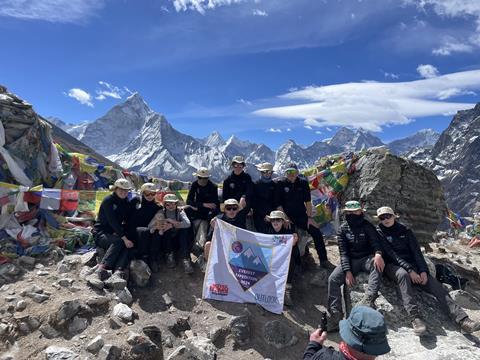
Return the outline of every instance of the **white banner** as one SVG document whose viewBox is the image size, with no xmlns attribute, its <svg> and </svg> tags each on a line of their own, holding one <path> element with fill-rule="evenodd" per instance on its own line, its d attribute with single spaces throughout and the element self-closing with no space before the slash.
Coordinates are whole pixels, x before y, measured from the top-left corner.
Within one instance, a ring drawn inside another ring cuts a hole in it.
<svg viewBox="0 0 480 360">
<path fill-rule="evenodd" d="M 215 230 L 213 236 L 211 248 L 203 286 L 203 298 L 224 301 L 244 303 L 257 303 L 267 310 L 279 314 L 283 312 L 284 295 L 290 260 L 293 241 L 293 235 L 269 235 L 247 231 L 233 226 L 216 218 Z"/>
</svg>

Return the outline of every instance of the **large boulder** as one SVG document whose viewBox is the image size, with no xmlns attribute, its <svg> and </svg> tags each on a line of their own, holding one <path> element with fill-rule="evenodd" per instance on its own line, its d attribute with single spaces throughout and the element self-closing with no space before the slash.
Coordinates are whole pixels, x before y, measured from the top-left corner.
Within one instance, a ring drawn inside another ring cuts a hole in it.
<svg viewBox="0 0 480 360">
<path fill-rule="evenodd" d="M 412 228 L 420 243 L 426 244 L 431 241 L 434 232 L 445 217 L 445 211 L 447 207 L 443 189 L 440 182 L 432 171 L 413 162 L 388 153 L 373 150 L 368 152 L 356 163 L 356 171 L 352 176 L 348 185 L 341 197 L 342 204 L 346 201 L 353 199 L 360 200 L 365 206 L 367 213 L 370 217 L 376 214 L 376 209 L 382 206 L 391 206 L 400 217 L 399 221 Z"/>
</svg>

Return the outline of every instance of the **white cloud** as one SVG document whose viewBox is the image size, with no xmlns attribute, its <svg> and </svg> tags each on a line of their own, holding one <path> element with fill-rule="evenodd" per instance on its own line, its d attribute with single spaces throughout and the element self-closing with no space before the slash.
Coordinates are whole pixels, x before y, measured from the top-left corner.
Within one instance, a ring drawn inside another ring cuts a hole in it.
<svg viewBox="0 0 480 360">
<path fill-rule="evenodd" d="M 440 47 L 436 48 L 432 50 L 432 54 L 440 56 L 447 56 L 453 53 L 470 53 L 474 50 L 474 46 L 470 44 L 462 42 L 456 39 L 450 38 L 452 37 L 447 37 L 447 38 Z"/>
<path fill-rule="evenodd" d="M 380 131 L 383 126 L 409 123 L 415 118 L 443 115 L 463 109 L 474 107 L 473 103 L 446 102 L 441 100 L 460 94 L 464 94 L 480 89 L 480 70 L 474 70 L 442 75 L 438 77 L 407 82 L 384 83 L 376 82 L 347 83 L 315 87 L 308 87 L 304 89 L 284 94 L 278 97 L 279 106 L 260 109 L 252 113 L 259 116 L 271 117 L 283 119 L 297 119 L 305 122 L 308 118 L 307 126 L 347 126 L 374 131 Z M 294 101 L 298 104 L 290 105 Z M 281 106 L 285 102 L 289 105 Z"/>
<path fill-rule="evenodd" d="M 383 73 L 385 78 L 387 78 L 394 79 L 394 80 L 399 78 L 399 75 L 395 74 L 396 73 L 385 72 Z"/>
<path fill-rule="evenodd" d="M 267 17 L 268 15 L 269 14 L 265 11 L 258 9 L 254 9 L 253 11 L 253 15 L 256 16 Z"/>
<path fill-rule="evenodd" d="M 323 133 L 320 131 L 315 131 L 315 133 L 320 135 L 321 134 Z"/>
<path fill-rule="evenodd" d="M 206 10 L 210 10 L 222 6 L 230 5 L 245 2 L 249 0 L 170 0 L 173 4 L 175 9 L 177 12 L 191 10 L 197 11 L 202 14 L 204 14 Z"/>
<path fill-rule="evenodd" d="M 248 105 L 252 105 L 252 102 L 249 101 L 242 98 L 240 99 L 238 99 L 237 102 L 243 104 Z"/>
<path fill-rule="evenodd" d="M 312 126 L 310 125 L 304 125 L 304 128 L 311 130 L 313 130 Z"/>
<path fill-rule="evenodd" d="M 282 130 L 278 128 L 270 128 L 266 130 L 266 132 L 277 133 L 282 133 Z"/>
<path fill-rule="evenodd" d="M 287 128 L 286 130 L 287 132 L 291 132 L 291 128 Z"/>
<path fill-rule="evenodd" d="M 439 71 L 438 70 L 435 66 L 428 64 L 420 64 L 416 69 L 420 76 L 427 79 L 436 77 L 439 75 Z"/>
<path fill-rule="evenodd" d="M 124 94 L 127 91 L 116 86 L 110 84 L 104 81 L 98 81 L 99 86 L 100 85 L 101 89 L 97 89 L 96 92 L 97 96 L 94 98 L 101 101 L 107 99 L 105 98 L 110 97 L 116 99 L 121 99 Z"/>
<path fill-rule="evenodd" d="M 73 98 L 82 104 L 91 107 L 93 107 L 92 98 L 92 96 L 87 92 L 79 88 L 71 88 L 66 95 L 72 98 Z"/>
<path fill-rule="evenodd" d="M 331 128 L 327 127 L 326 126 L 326 130 L 329 132 L 333 131 L 332 130 Z"/>
<path fill-rule="evenodd" d="M 42 20 L 51 22 L 70 23 L 78 23 L 93 15 L 104 6 L 104 0 L 0 0 L 0 16 L 5 16 L 28 20 Z"/>
</svg>

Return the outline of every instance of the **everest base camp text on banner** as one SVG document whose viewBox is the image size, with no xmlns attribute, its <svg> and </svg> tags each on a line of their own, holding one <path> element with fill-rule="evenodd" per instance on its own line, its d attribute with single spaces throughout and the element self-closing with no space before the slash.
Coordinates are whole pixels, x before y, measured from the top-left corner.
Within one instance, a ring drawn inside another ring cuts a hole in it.
<svg viewBox="0 0 480 360">
<path fill-rule="evenodd" d="M 270 312 L 281 314 L 283 309 L 284 295 L 293 241 L 293 235 L 269 235 L 247 231 L 233 226 L 217 218 L 212 242 L 207 269 L 205 273 L 203 288 L 203 298 L 224 301 L 244 303 L 257 303 Z"/>
</svg>

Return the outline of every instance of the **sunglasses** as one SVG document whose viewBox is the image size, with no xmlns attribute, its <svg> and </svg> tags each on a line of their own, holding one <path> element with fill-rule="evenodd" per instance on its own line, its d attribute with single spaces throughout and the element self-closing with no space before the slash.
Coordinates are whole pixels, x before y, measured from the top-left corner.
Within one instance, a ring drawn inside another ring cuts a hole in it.
<svg viewBox="0 0 480 360">
<path fill-rule="evenodd" d="M 164 202 L 164 205 L 167 206 L 167 205 L 174 206 L 176 205 L 176 202 Z"/>
<path fill-rule="evenodd" d="M 381 215 L 378 217 L 381 221 L 392 218 L 393 215 L 389 214 L 384 214 L 382 215 Z"/>
<path fill-rule="evenodd" d="M 197 177 L 198 180 L 207 180 L 210 178 L 206 177 Z"/>
<path fill-rule="evenodd" d="M 233 211 L 238 210 L 238 207 L 236 206 L 226 206 L 225 209 L 227 211 Z"/>
<path fill-rule="evenodd" d="M 276 219 L 271 219 L 272 224 L 274 222 L 283 222 L 283 219 L 275 218 Z"/>
<path fill-rule="evenodd" d="M 267 171 L 261 171 L 262 174 L 270 174 L 273 172 L 269 170 L 265 170 Z"/>
<path fill-rule="evenodd" d="M 154 196 L 157 194 L 154 192 L 144 192 L 144 194 L 143 192 L 144 196 Z"/>
<path fill-rule="evenodd" d="M 295 170 L 291 169 L 293 170 L 288 170 L 287 169 L 286 174 L 297 174 L 297 172 L 299 171 Z"/>
<path fill-rule="evenodd" d="M 234 168 L 243 168 L 244 166 L 243 164 L 235 163 L 231 166 Z"/>
</svg>

